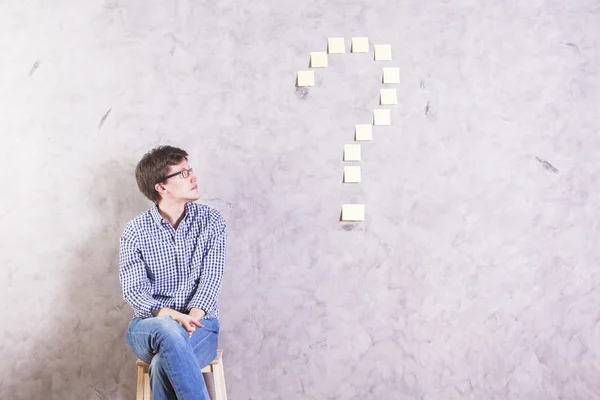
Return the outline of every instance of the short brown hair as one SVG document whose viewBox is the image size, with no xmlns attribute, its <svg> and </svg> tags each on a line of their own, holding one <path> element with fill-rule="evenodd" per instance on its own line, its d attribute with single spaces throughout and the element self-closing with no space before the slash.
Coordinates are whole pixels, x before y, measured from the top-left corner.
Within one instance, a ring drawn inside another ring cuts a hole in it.
<svg viewBox="0 0 600 400">
<path fill-rule="evenodd" d="M 145 154 L 136 166 L 135 175 L 139 190 L 150 200 L 155 203 L 161 200 L 161 196 L 155 189 L 156 184 L 162 182 L 164 177 L 168 174 L 169 166 L 176 165 L 183 161 L 188 159 L 188 154 L 185 150 L 175 147 L 167 145 L 163 145 L 154 148 Z"/>
</svg>

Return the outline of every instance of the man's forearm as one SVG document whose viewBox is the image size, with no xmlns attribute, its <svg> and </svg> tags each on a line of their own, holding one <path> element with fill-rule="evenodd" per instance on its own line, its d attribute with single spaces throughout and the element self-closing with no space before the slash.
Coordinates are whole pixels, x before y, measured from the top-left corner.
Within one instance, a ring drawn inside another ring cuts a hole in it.
<svg viewBox="0 0 600 400">
<path fill-rule="evenodd" d="M 202 319 L 206 314 L 205 310 L 196 307 L 192 307 L 189 311 L 189 315 L 195 318 Z"/>
<path fill-rule="evenodd" d="M 158 316 L 168 316 L 175 317 L 181 315 L 182 313 L 173 309 L 167 307 L 163 307 L 152 312 L 153 316 L 157 317 Z M 189 315 L 196 314 L 196 316 L 200 316 L 200 318 L 204 317 L 206 314 L 205 310 L 204 310 L 200 308 L 192 307 L 189 311 Z"/>
<path fill-rule="evenodd" d="M 181 314 L 181 313 L 173 309 L 167 307 L 163 307 L 152 312 L 153 316 L 157 317 L 158 316 L 168 316 L 175 317 Z"/>
</svg>

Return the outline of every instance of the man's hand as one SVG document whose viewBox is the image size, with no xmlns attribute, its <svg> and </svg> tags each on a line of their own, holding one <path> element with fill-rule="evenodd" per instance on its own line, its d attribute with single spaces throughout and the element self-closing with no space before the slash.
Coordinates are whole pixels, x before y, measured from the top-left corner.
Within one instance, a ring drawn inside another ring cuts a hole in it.
<svg viewBox="0 0 600 400">
<path fill-rule="evenodd" d="M 200 319 L 203 317 L 203 313 L 199 318 L 195 315 L 191 315 L 193 310 L 203 311 L 198 309 L 193 309 L 190 311 L 190 315 L 185 314 L 169 308 L 162 308 L 156 312 L 155 311 L 155 316 L 160 316 L 171 315 L 172 319 L 179 323 L 188 333 L 190 338 L 196 329 L 196 327 L 203 328 L 205 327 L 200 323 Z"/>
<path fill-rule="evenodd" d="M 200 323 L 200 322 L 202 319 L 206 314 L 204 311 L 204 310 L 197 308 L 191 308 L 189 314 L 189 315 Z"/>
<path fill-rule="evenodd" d="M 191 327 L 191 330 L 187 329 L 190 337 L 191 337 L 193 332 L 195 331 L 196 327 L 203 328 L 205 326 L 201 323 L 201 319 L 204 317 L 205 313 L 202 309 L 195 308 L 191 308 L 189 314 L 190 315 L 181 314 L 186 317 L 186 323 L 189 323 Z M 185 325 L 183 325 L 185 329 Z"/>
</svg>

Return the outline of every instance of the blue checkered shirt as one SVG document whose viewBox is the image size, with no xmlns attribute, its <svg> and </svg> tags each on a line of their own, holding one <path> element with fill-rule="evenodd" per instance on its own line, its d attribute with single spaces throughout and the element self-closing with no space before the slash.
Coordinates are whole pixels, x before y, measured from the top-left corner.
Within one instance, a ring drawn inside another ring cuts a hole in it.
<svg viewBox="0 0 600 400">
<path fill-rule="evenodd" d="M 152 316 L 152 312 L 163 307 L 167 307 L 187 314 L 191 308 L 200 308 L 206 312 L 205 318 L 219 318 L 218 301 L 224 269 L 226 244 L 226 224 L 221 214 L 216 210 L 206 205 L 190 202 L 185 205 L 185 214 L 176 231 L 160 214 L 156 205 L 133 219 L 127 224 L 120 238 L 119 277 L 125 301 L 134 309 L 134 317 L 147 318 Z"/>
</svg>

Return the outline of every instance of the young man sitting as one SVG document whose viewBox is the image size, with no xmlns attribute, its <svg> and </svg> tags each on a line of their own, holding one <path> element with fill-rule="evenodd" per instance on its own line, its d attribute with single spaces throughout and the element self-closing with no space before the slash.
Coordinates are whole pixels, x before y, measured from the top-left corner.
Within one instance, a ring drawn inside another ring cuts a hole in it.
<svg viewBox="0 0 600 400">
<path fill-rule="evenodd" d="M 135 174 L 139 190 L 155 204 L 148 210 L 129 221 L 120 237 L 119 276 L 124 298 L 134 310 L 125 339 L 137 357 L 149 364 L 150 383 L 153 399 L 208 400 L 209 396 L 201 370 L 216 357 L 219 329 L 218 299 L 224 270 L 226 243 L 226 224 L 221 214 L 213 208 L 194 202 L 200 198 L 196 177 L 188 162 L 188 154 L 182 149 L 170 146 L 160 146 L 146 153 L 136 167 Z"/>
</svg>

